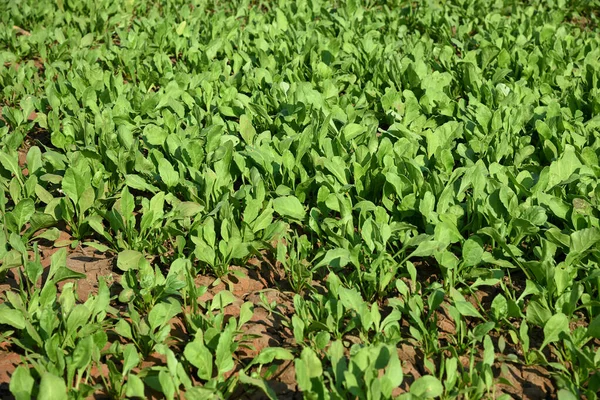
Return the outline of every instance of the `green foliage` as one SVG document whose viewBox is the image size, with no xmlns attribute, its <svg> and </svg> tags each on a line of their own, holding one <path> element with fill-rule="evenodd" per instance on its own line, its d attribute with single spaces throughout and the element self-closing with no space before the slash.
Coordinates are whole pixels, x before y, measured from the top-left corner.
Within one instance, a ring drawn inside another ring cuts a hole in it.
<svg viewBox="0 0 600 400">
<path fill-rule="evenodd" d="M 192 1 L 26 0 L 0 3 L 0 253 L 0 284 L 11 285 L 0 301 L 0 341 L 19 349 L 24 361 L 13 373 L 9 391 L 17 398 L 86 398 L 100 388 L 113 398 L 147 397 L 151 389 L 171 398 L 226 398 L 250 387 L 276 399 L 270 383 L 279 362 L 294 360 L 298 387 L 307 398 L 493 398 L 503 365 L 536 365 L 552 375 L 558 398 L 596 398 L 600 388 L 600 208 L 600 39 L 597 35 L 599 1 L 443 0 L 420 2 L 365 0 Z M 225 290 L 204 301 L 209 288 L 196 284 L 199 273 L 225 283 L 258 260 L 283 272 L 279 292 L 292 289 L 294 313 L 286 314 L 262 292 L 261 303 L 295 339 L 289 348 L 266 348 L 250 360 L 240 360 L 240 352 L 254 337 L 246 332 L 256 306 Z M 100 279 L 97 292 L 87 299 L 78 299 L 77 282 L 88 277 L 68 266 L 70 252 L 85 249 L 114 257 L 115 284 Z M 408 385 L 397 347 L 418 348 L 423 357 L 421 376 Z M 189 338 L 185 343 L 173 333 L 173 319 L 182 320 Z M 157 353 L 164 362 L 148 367 L 143 361 Z M 224 309 L 239 306 L 239 315 L 231 316 Z M 109 370 L 96 380 L 91 369 Z"/>
</svg>

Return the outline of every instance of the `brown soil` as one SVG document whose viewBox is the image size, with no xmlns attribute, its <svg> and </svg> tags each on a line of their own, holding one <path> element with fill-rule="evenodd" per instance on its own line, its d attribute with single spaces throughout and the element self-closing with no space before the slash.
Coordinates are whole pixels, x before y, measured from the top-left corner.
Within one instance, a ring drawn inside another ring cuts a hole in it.
<svg viewBox="0 0 600 400">
<path fill-rule="evenodd" d="M 7 349 L 4 344 L 0 344 L 0 399 L 12 399 L 13 397 L 9 390 L 10 378 L 17 366 L 21 364 L 21 356 Z"/>
<path fill-rule="evenodd" d="M 497 394 L 508 394 L 515 398 L 526 399 L 541 399 L 556 398 L 554 386 L 548 370 L 540 366 L 521 366 L 513 364 L 503 364 L 499 377 L 506 379 L 507 383 L 496 384 L 496 388 L 501 392 Z"/>
<path fill-rule="evenodd" d="M 86 301 L 90 294 L 97 294 L 99 278 L 102 277 L 110 281 L 114 279 L 118 281 L 119 277 L 112 274 L 113 259 L 112 255 L 102 254 L 90 248 L 86 249 L 79 249 L 71 253 L 67 258 L 67 267 L 73 271 L 82 273 L 86 275 L 86 279 L 80 279 L 76 281 L 77 289 L 77 294 L 80 301 Z M 64 284 L 64 282 L 58 285 L 60 289 Z"/>
</svg>

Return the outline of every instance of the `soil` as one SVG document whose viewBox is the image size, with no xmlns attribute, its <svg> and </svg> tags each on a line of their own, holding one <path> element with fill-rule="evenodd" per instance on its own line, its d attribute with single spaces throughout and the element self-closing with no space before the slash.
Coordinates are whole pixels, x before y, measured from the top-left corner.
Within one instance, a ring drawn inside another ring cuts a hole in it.
<svg viewBox="0 0 600 400">
<path fill-rule="evenodd" d="M 103 254 L 89 248 L 87 249 L 79 249 L 70 254 L 67 258 L 67 267 L 73 271 L 85 274 L 87 278 L 77 280 L 76 284 L 77 288 L 76 292 L 80 301 L 85 302 L 90 294 L 97 294 L 99 280 L 103 278 L 109 282 L 114 280 L 118 281 L 119 277 L 112 274 L 114 261 L 114 257 L 111 255 Z M 72 280 L 59 283 L 59 290 L 67 282 Z"/>
<path fill-rule="evenodd" d="M 0 345 L 0 399 L 9 399 L 13 398 L 13 397 L 9 390 L 10 377 L 13 373 L 17 366 L 21 364 L 21 356 L 18 354 L 9 350 L 8 349 L 5 343 Z"/>
<path fill-rule="evenodd" d="M 498 395 L 503 394 L 508 394 L 513 397 L 525 400 L 556 398 L 554 391 L 553 383 L 550 377 L 549 371 L 540 366 L 521 366 L 514 364 L 505 364 L 501 366 L 500 377 L 506 379 L 508 383 L 501 383 L 495 386 L 499 391 Z"/>
</svg>

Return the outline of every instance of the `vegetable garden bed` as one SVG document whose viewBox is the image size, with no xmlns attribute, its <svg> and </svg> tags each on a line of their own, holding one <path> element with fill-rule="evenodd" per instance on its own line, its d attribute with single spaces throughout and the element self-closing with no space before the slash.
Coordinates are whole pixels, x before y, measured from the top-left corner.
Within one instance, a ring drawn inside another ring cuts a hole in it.
<svg viewBox="0 0 600 400">
<path fill-rule="evenodd" d="M 600 1 L 529 0 L 335 1 L 76 0 L 18 1 L 0 4 L 0 397 L 21 399 L 148 398 L 222 399 L 416 399 L 435 398 L 596 399 L 600 388 L 600 212 L 600 37 L 598 27 Z"/>
</svg>

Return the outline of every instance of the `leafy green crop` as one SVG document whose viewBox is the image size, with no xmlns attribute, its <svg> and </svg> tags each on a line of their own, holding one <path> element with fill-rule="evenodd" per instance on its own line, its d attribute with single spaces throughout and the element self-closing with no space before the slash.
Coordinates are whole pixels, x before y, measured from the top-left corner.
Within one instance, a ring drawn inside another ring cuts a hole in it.
<svg viewBox="0 0 600 400">
<path fill-rule="evenodd" d="M 513 377 L 534 369 L 540 376 L 538 397 L 597 399 L 600 388 L 600 53 L 599 1 L 433 0 L 423 2 L 367 0 L 233 0 L 117 0 L 16 1 L 0 3 L 0 348 L 21 358 L 5 384 L 16 399 L 84 398 L 100 393 L 111 398 L 240 398 L 253 390 L 272 400 L 283 395 L 281 384 L 309 399 L 519 398 L 533 396 Z"/>
</svg>

